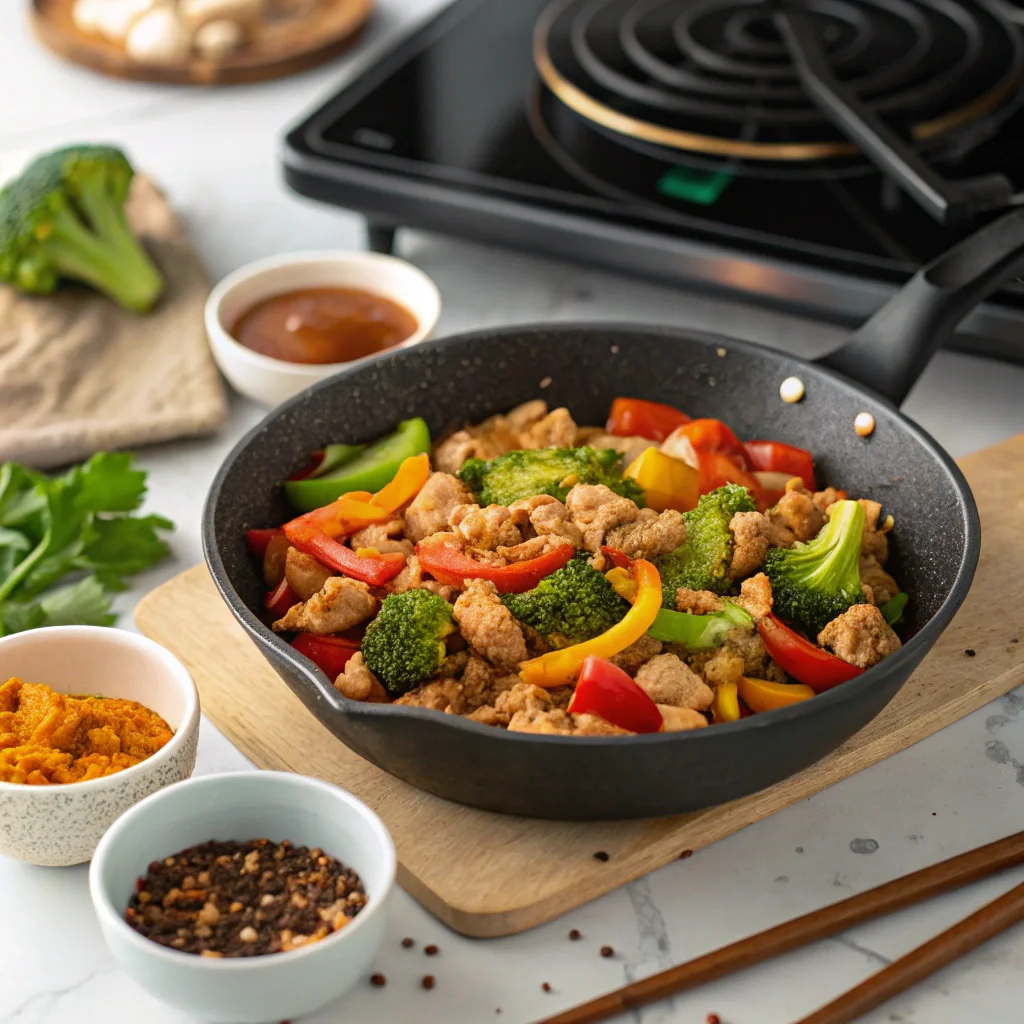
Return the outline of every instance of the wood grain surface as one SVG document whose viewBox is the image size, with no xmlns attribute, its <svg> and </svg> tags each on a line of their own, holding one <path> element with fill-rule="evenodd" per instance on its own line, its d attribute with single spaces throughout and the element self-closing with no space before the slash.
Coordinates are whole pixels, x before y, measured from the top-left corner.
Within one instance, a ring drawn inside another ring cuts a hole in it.
<svg viewBox="0 0 1024 1024">
<path fill-rule="evenodd" d="M 122 46 L 79 30 L 72 19 L 73 0 L 32 0 L 29 15 L 33 30 L 42 43 L 61 57 L 112 77 L 177 84 L 216 85 L 244 84 L 278 78 L 308 69 L 341 53 L 365 25 L 373 10 L 375 0 L 309 0 L 296 4 L 300 10 L 288 17 L 269 18 L 258 28 L 246 48 L 220 60 L 194 56 L 186 60 L 164 64 L 141 64 L 129 58 Z"/>
<path fill-rule="evenodd" d="M 958 615 L 914 675 L 881 715 L 835 752 L 799 774 L 753 796 L 701 812 L 647 821 L 562 823 L 497 815 L 460 806 L 414 789 L 354 755 L 309 713 L 265 661 L 220 599 L 204 566 L 196 567 L 152 592 L 136 608 L 139 629 L 177 654 L 195 675 L 206 715 L 259 767 L 296 771 L 329 780 L 357 794 L 382 816 L 398 848 L 400 885 L 444 923 L 470 937 L 493 937 L 520 932 L 549 920 L 665 864 L 685 851 L 705 846 L 821 790 L 910 746 L 1024 682 L 1024 641 L 1014 644 L 1005 619 L 989 614 L 994 597 L 1008 608 L 1024 604 L 1024 548 L 1017 527 L 1024 503 L 1024 438 L 1023 434 L 961 461 L 977 499 L 983 526 L 982 553 L 974 586 Z M 599 849 L 611 854 L 607 863 L 593 858 Z"/>
</svg>

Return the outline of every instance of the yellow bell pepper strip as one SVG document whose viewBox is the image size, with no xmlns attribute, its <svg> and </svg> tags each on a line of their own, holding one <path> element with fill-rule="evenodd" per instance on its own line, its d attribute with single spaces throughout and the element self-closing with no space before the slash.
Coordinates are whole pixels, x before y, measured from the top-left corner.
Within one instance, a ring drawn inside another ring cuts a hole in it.
<svg viewBox="0 0 1024 1024">
<path fill-rule="evenodd" d="M 695 508 L 701 492 L 700 470 L 682 460 L 669 455 L 654 446 L 643 451 L 624 471 L 624 476 L 633 479 L 644 490 L 647 506 L 659 512 L 670 509 L 686 512 Z"/>
<path fill-rule="evenodd" d="M 631 603 L 635 600 L 638 585 L 628 569 L 617 566 L 605 573 L 605 577 L 619 596 Z"/>
<path fill-rule="evenodd" d="M 576 677 L 587 657 L 611 658 L 643 636 L 653 621 L 661 605 L 661 585 L 660 576 L 655 566 L 647 560 L 640 559 L 632 562 L 631 573 L 637 585 L 637 593 L 631 608 L 620 621 L 603 633 L 582 643 L 548 653 L 525 662 L 520 667 L 520 675 L 523 681 L 545 688 L 553 688 L 570 684 Z"/>
<path fill-rule="evenodd" d="M 414 498 L 426 482 L 430 473 L 429 455 L 423 453 L 407 458 L 402 462 L 393 479 L 371 497 L 371 503 L 394 513 Z"/>
<path fill-rule="evenodd" d="M 711 708 L 712 718 L 715 723 L 722 723 L 740 720 L 741 712 L 738 696 L 737 684 L 733 682 L 723 682 L 716 687 L 714 693 L 714 700 Z"/>
<path fill-rule="evenodd" d="M 764 712 L 787 706 L 815 696 L 815 692 L 809 685 L 781 683 L 744 676 L 738 681 L 737 688 L 739 697 L 756 713 Z"/>
</svg>

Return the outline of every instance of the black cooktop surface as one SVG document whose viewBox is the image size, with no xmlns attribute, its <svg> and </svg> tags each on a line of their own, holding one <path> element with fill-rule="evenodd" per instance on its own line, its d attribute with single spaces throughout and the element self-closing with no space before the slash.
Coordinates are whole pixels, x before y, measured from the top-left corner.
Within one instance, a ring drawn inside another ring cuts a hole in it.
<svg viewBox="0 0 1024 1024">
<path fill-rule="evenodd" d="M 290 134 L 291 152 L 348 169 L 339 178 L 364 175 L 386 193 L 388 180 L 418 183 L 424 205 L 443 192 L 523 203 L 534 211 L 567 212 L 661 236 L 681 238 L 876 280 L 896 282 L 967 233 L 971 225 L 943 226 L 880 172 L 805 98 L 765 2 L 748 0 L 459 0 Z M 1010 19 L 1024 4 L 1008 1 L 1003 10 L 966 0 L 814 0 L 808 4 L 834 70 L 948 179 L 962 179 L 999 171 L 1024 191 L 1024 112 L 1019 96 L 1024 67 L 1024 31 Z M 347 201 L 345 193 L 299 186 L 301 190 L 387 217 L 386 202 Z M 1004 291 L 999 301 L 1024 308 L 1024 288 Z"/>
</svg>

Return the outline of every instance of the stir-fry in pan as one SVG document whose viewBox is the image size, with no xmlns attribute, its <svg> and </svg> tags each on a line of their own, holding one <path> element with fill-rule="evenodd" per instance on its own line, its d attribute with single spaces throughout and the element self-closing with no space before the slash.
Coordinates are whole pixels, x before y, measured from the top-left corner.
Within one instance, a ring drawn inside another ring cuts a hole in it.
<svg viewBox="0 0 1024 1024">
<path fill-rule="evenodd" d="M 691 419 L 681 410 L 633 398 L 616 399 L 604 427 L 578 426 L 568 411 L 534 400 L 432 444 L 425 422 L 413 418 L 370 446 L 334 444 L 319 452 L 283 486 L 300 515 L 277 529 L 250 529 L 245 537 L 268 585 L 263 616 L 351 699 L 427 708 L 516 732 L 587 736 L 691 730 L 783 707 L 850 680 L 901 647 L 895 629 L 908 599 L 886 568 L 892 522 L 878 502 L 817 484 L 811 452 L 775 440 L 740 441 L 721 420 Z"/>
</svg>

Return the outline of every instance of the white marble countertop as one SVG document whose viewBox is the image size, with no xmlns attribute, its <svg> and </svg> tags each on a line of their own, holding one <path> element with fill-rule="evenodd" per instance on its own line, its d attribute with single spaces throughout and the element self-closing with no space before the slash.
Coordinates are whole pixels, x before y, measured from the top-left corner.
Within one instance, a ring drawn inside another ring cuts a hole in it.
<svg viewBox="0 0 1024 1024">
<path fill-rule="evenodd" d="M 386 988 L 358 987 L 344 1000 L 309 1019 L 309 1023 L 431 1020 L 458 1024 L 496 1019 L 522 1024 L 770 925 L 1024 827 L 1024 692 L 1017 691 L 887 762 L 526 935 L 473 942 L 449 932 L 400 891 L 377 968 L 389 978 Z M 275 152 L 280 132 L 393 33 L 438 5 L 437 0 L 384 0 L 378 20 L 353 57 L 286 81 L 230 90 L 185 90 L 106 80 L 56 61 L 30 38 L 18 0 L 0 0 L 0 151 L 75 141 L 117 140 L 162 183 L 183 215 L 213 277 L 280 250 L 362 246 L 361 222 L 353 215 L 296 198 L 281 185 Z M 839 332 L 744 306 L 532 257 L 406 232 L 399 249 L 436 279 L 445 301 L 441 332 L 495 323 L 560 318 L 629 318 L 684 324 L 754 338 L 810 354 L 836 342 Z M 89 904 L 85 867 L 44 870 L 0 859 L 0 1024 L 185 1024 L 186 1018 L 150 998 L 117 970 L 102 941 Z M 727 1024 L 782 1024 L 797 1019 L 1023 879 L 1021 869 L 633 1015 L 636 1021 L 700 1024 L 712 1010 Z M 909 398 L 906 409 L 957 456 L 1024 430 L 1024 369 L 943 352 Z M 868 1017 L 867 1024 L 954 1024 L 1020 1021 L 1024 982 L 1024 927 L 999 938 Z M 125 629 L 135 600 L 151 587 L 200 560 L 199 515 L 208 483 L 225 452 L 262 412 L 236 399 L 227 425 L 216 438 L 170 444 L 141 453 L 150 474 L 150 505 L 177 521 L 173 558 L 141 579 L 119 602 Z M 241 770 L 248 762 L 204 721 L 197 772 Z M 435 960 L 399 947 L 404 935 L 441 946 Z M 418 984 L 423 973 L 436 974 L 437 987 L 426 993 Z M 597 955 L 603 943 L 617 950 L 612 960 Z M 572 927 L 582 930 L 584 941 L 567 941 Z M 1018 608 L 1011 629 L 1024 625 Z"/>
</svg>

